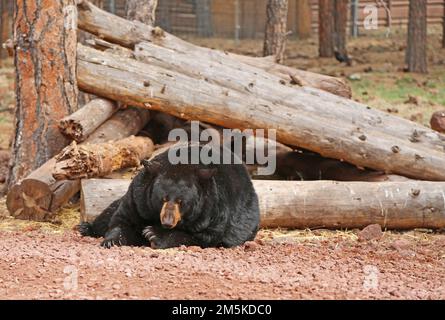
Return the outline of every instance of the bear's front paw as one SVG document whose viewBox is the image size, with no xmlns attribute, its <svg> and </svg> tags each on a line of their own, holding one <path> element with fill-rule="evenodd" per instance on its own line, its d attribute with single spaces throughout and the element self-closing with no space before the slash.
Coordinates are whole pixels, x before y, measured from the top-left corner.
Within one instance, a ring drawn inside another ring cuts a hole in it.
<svg viewBox="0 0 445 320">
<path fill-rule="evenodd" d="M 156 228 L 152 226 L 147 226 L 143 231 L 143 235 L 149 242 L 152 249 L 165 249 L 169 247 L 165 241 L 163 241 L 163 238 L 165 238 L 165 234 L 158 228 Z"/>
<path fill-rule="evenodd" d="M 106 233 L 104 240 L 101 244 L 102 247 L 109 249 L 114 246 L 120 246 L 124 245 L 124 240 L 121 229 L 118 227 L 115 228 Z"/>
</svg>

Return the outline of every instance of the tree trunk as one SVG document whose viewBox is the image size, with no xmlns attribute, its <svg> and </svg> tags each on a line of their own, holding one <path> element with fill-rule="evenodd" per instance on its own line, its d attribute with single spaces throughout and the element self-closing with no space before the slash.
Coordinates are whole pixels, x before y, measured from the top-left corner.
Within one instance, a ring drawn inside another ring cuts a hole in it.
<svg viewBox="0 0 445 320">
<path fill-rule="evenodd" d="M 212 17 L 211 4 L 211 0 L 195 0 L 195 7 L 197 18 L 197 22 L 198 36 L 203 37 L 209 37 L 213 36 L 213 28 Z"/>
<path fill-rule="evenodd" d="M 143 24 L 138 24 L 116 16 L 99 9 L 84 0 L 79 3 L 79 27 L 84 30 L 96 35 L 102 39 L 132 49 L 137 44 L 144 41 L 153 42 L 160 46 L 170 49 L 187 51 L 192 50 L 199 50 L 207 55 L 212 55 L 215 50 L 199 47 L 184 41 L 158 28 L 154 28 Z M 330 92 L 334 94 L 350 98 L 351 96 L 351 90 L 347 83 L 342 79 L 305 71 L 292 68 L 277 64 L 268 58 L 257 58 L 231 54 L 227 54 L 232 58 L 260 68 L 280 77 L 282 81 L 289 82 L 291 75 L 301 80 L 303 86 L 309 86 Z"/>
<path fill-rule="evenodd" d="M 12 32 L 13 8 L 14 4 L 13 1 L 7 0 L 0 0 L 0 29 L 0 59 L 8 58 L 8 51 L 3 49 L 2 46 L 3 43 L 12 38 Z"/>
<path fill-rule="evenodd" d="M 352 37 L 357 37 L 359 29 L 358 28 L 358 21 L 359 15 L 358 10 L 359 4 L 359 0 L 351 0 L 351 7 L 350 5 L 351 14 L 350 33 Z"/>
<path fill-rule="evenodd" d="M 153 26 L 155 23 L 156 14 L 155 16 L 158 0 L 126 0 L 126 19 L 134 21 L 138 21 L 148 25 Z"/>
<path fill-rule="evenodd" d="M 319 57 L 334 57 L 334 7 L 335 2 L 332 0 L 319 0 Z"/>
<path fill-rule="evenodd" d="M 75 0 L 65 0 L 61 1 L 51 0 L 40 2 L 38 6 L 33 2 L 20 0 L 16 2 L 14 22 L 15 26 L 15 51 L 14 55 L 16 70 L 16 112 L 15 135 L 12 150 L 12 165 L 9 175 L 8 185 L 11 186 L 35 169 L 39 167 L 64 147 L 69 142 L 57 129 L 58 120 L 77 110 L 77 101 L 78 93 L 76 77 L 77 13 Z"/>
<path fill-rule="evenodd" d="M 141 160 L 148 158 L 152 154 L 154 147 L 152 140 L 146 137 L 139 137 L 131 136 L 127 138 L 115 141 L 96 144 L 90 144 L 78 145 L 74 142 L 59 153 L 56 157 L 57 162 L 53 171 L 53 177 L 57 180 L 73 180 L 106 176 L 112 172 L 126 168 L 139 167 Z"/>
<path fill-rule="evenodd" d="M 161 28 L 170 32 L 171 30 L 171 9 L 170 5 L 167 1 L 163 0 L 160 0 L 158 4 L 158 10 L 159 15 L 157 18 L 156 24 L 161 27 Z"/>
<path fill-rule="evenodd" d="M 445 48 L 445 0 L 444 0 L 443 7 L 444 5 L 443 14 L 443 27 L 442 42 L 442 48 Z"/>
<path fill-rule="evenodd" d="M 334 23 L 335 21 L 334 28 L 334 32 L 335 36 L 334 39 L 334 46 L 338 53 L 343 57 L 347 57 L 346 42 L 346 33 L 347 23 L 348 15 L 347 17 L 348 9 L 348 0 L 335 0 Z"/>
<path fill-rule="evenodd" d="M 372 224 L 380 224 L 383 228 L 401 230 L 419 228 L 440 229 L 445 227 L 445 201 L 443 195 L 445 191 L 445 183 L 416 181 L 402 182 L 343 182 L 323 181 L 309 182 L 269 181 L 252 181 L 259 199 L 261 218 L 261 228 L 291 228 L 300 229 L 315 228 L 342 229 L 362 228 Z M 81 193 L 81 221 L 93 221 L 109 204 L 125 195 L 131 181 L 122 179 L 93 180 L 82 180 Z"/>
<path fill-rule="evenodd" d="M 266 13 L 267 17 L 265 34 L 264 47 L 263 52 L 264 56 L 269 56 L 274 55 L 277 63 L 283 63 L 286 43 L 287 31 L 288 0 L 268 0 Z"/>
<path fill-rule="evenodd" d="M 296 14 L 297 18 L 297 34 L 300 39 L 306 39 L 310 37 L 312 33 L 312 10 L 310 0 L 298 0 L 296 6 L 297 4 L 297 10 Z"/>
<path fill-rule="evenodd" d="M 68 138 L 77 142 L 82 142 L 119 109 L 119 107 L 117 103 L 104 99 L 96 98 L 74 113 L 60 120 L 59 125 L 60 131 Z"/>
<path fill-rule="evenodd" d="M 410 72 L 427 73 L 427 0 L 410 0 L 409 7 L 409 20 L 407 45 L 406 54 L 406 60 L 407 70 Z"/>
<path fill-rule="evenodd" d="M 78 53 L 78 76 L 79 86 L 86 91 L 128 104 L 164 112 L 180 118 L 198 120 L 228 128 L 251 129 L 275 129 L 279 142 L 313 151 L 329 158 L 341 159 L 358 166 L 425 180 L 445 180 L 445 148 L 445 137 L 425 127 L 368 107 L 362 104 L 313 89 L 286 86 L 282 84 L 281 79 L 259 69 L 228 59 L 225 54 L 214 51 L 212 57 L 205 57 L 200 50 L 197 54 L 170 50 L 148 43 L 141 43 L 135 50 L 140 57 L 147 51 L 145 58 L 154 63 L 147 64 L 80 46 Z"/>
<path fill-rule="evenodd" d="M 50 220 L 55 214 L 57 210 L 79 191 L 80 187 L 80 180 L 72 180 L 56 181 L 52 175 L 57 159 L 53 157 L 44 164 L 22 180 L 20 184 L 14 184 L 8 193 L 6 203 L 9 213 L 16 218 L 43 221 Z M 95 144 L 117 139 L 121 139 L 136 134 L 146 125 L 150 118 L 150 111 L 134 108 L 130 108 L 119 111 L 93 133 L 84 143 Z"/>
</svg>

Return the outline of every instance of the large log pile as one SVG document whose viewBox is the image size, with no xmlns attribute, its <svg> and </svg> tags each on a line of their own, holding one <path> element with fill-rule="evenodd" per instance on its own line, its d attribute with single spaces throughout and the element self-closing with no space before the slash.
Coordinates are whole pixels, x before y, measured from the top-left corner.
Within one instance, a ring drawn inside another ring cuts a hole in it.
<svg viewBox="0 0 445 320">
<path fill-rule="evenodd" d="M 128 167 L 136 167 L 141 159 L 149 157 L 153 151 L 153 143 L 164 143 L 166 134 L 173 128 L 190 126 L 189 120 L 199 120 L 204 127 L 220 133 L 223 128 L 238 129 L 275 129 L 278 146 L 275 153 L 277 160 L 277 180 L 335 180 L 348 182 L 322 181 L 254 181 L 262 206 L 262 225 L 266 227 L 316 228 L 354 228 L 377 222 L 388 228 L 404 229 L 420 227 L 444 228 L 445 182 L 445 136 L 415 123 L 373 109 L 349 99 L 352 91 L 343 80 L 279 65 L 269 58 L 247 57 L 196 46 L 167 33 L 159 28 L 119 18 L 96 7 L 87 1 L 78 1 L 79 28 L 96 36 L 87 41 L 88 46 L 79 44 L 77 50 L 77 79 L 80 90 L 102 98 L 94 100 L 74 114 L 61 120 L 59 127 L 65 135 L 76 141 L 9 191 L 7 202 L 9 211 L 18 218 L 47 219 L 53 216 L 56 210 L 81 189 L 81 203 L 83 219 L 92 219 L 108 204 L 120 196 L 128 186 L 128 180 L 89 180 Z M 118 105 L 129 105 L 134 107 L 119 110 Z"/>
</svg>

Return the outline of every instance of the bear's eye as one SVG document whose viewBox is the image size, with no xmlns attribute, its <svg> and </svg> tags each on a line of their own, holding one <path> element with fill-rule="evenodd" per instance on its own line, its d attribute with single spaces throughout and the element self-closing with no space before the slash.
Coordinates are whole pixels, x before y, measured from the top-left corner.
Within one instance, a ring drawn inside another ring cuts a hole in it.
<svg viewBox="0 0 445 320">
<path fill-rule="evenodd" d="M 177 198 L 176 203 L 180 205 L 182 202 L 182 200 L 178 199 Z"/>
<path fill-rule="evenodd" d="M 164 197 L 163 200 L 163 202 L 168 202 L 169 201 L 168 197 Z"/>
</svg>

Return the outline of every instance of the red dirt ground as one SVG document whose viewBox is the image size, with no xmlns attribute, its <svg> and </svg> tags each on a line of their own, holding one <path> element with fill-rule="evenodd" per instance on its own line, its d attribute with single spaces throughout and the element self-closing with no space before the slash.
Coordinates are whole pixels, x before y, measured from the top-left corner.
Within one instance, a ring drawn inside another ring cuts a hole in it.
<svg viewBox="0 0 445 320">
<path fill-rule="evenodd" d="M 0 232 L 0 299 L 7 299 L 445 299 L 445 235 L 422 235 L 405 234 L 401 237 L 388 233 L 378 242 L 359 242 L 352 237 L 334 236 L 324 240 L 301 240 L 288 236 L 271 239 L 268 231 L 262 231 L 256 241 L 235 249 L 217 249 L 183 248 L 178 250 L 156 251 L 149 248 L 115 248 L 108 250 L 99 247 L 99 239 L 82 238 L 73 231 L 68 231 L 60 235 L 47 233 L 39 230 L 17 232 Z"/>
</svg>

